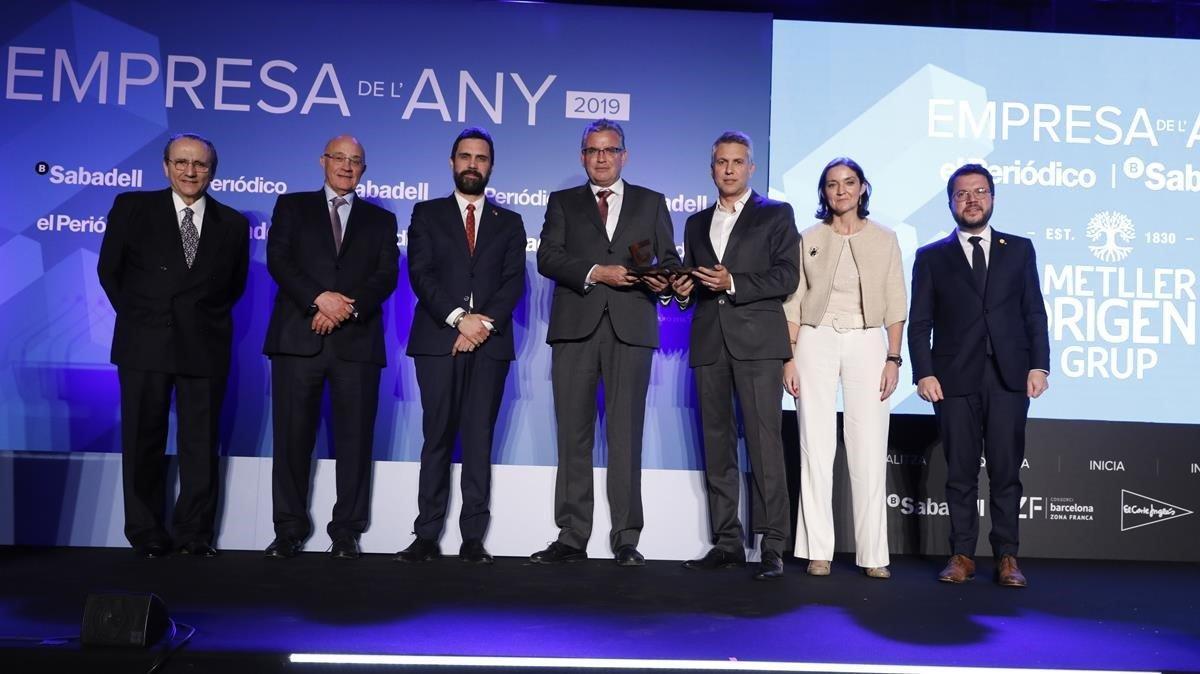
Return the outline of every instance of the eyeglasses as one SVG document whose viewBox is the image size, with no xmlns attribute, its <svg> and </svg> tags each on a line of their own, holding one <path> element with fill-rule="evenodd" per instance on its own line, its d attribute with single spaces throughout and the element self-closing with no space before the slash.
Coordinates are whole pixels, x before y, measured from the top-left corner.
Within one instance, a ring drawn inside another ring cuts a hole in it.
<svg viewBox="0 0 1200 674">
<path fill-rule="evenodd" d="M 958 190 L 953 193 L 953 199 L 957 202 L 966 202 L 969 196 L 973 196 L 980 200 L 984 200 L 992 195 L 991 190 L 985 187 L 980 187 L 972 190 Z"/>
<path fill-rule="evenodd" d="M 211 167 L 207 162 L 183 159 L 175 159 L 167 161 L 177 172 L 186 172 L 190 166 L 196 173 L 205 174 L 209 172 Z"/>
<path fill-rule="evenodd" d="M 364 161 L 362 157 L 356 156 L 347 156 L 341 153 L 330 154 L 325 152 L 322 156 L 336 163 L 341 164 L 347 163 L 352 167 L 357 168 L 364 165 Z"/>
<path fill-rule="evenodd" d="M 608 158 L 613 159 L 624 152 L 626 149 L 619 147 L 607 147 L 601 148 L 587 147 L 582 150 L 582 152 L 588 159 L 593 159 L 602 154 Z"/>
</svg>

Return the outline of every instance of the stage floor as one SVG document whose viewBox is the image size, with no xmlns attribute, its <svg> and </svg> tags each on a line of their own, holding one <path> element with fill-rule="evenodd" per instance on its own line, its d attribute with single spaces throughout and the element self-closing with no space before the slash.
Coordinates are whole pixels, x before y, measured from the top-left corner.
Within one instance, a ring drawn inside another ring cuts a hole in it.
<svg viewBox="0 0 1200 674">
<path fill-rule="evenodd" d="M 646 670 L 665 660 L 704 661 L 727 667 L 794 665 L 794 671 L 931 671 L 933 667 L 1200 672 L 1200 565 L 1175 563 L 1022 560 L 1031 585 L 1025 590 L 1002 589 L 991 582 L 992 563 L 981 558 L 977 580 L 959 587 L 934 581 L 943 559 L 903 557 L 893 559 L 891 581 L 870 580 L 857 572 L 852 559 L 839 557 L 829 578 L 806 577 L 801 562 L 788 559 L 787 576 L 776 582 L 753 582 L 749 570 L 690 571 L 673 562 L 650 562 L 643 568 L 619 568 L 607 559 L 544 568 L 516 558 L 501 558 L 491 567 L 467 566 L 452 557 L 421 565 L 399 565 L 388 555 L 367 555 L 357 561 L 336 561 L 321 553 L 306 553 L 292 560 L 269 560 L 254 552 L 227 552 L 215 559 L 138 559 L 127 549 L 0 547 L 0 665 L 3 671 L 147 671 L 158 650 L 82 649 L 76 641 L 45 645 L 12 638 L 78 636 L 86 596 L 99 591 L 153 592 L 164 600 L 174 621 L 196 627 L 195 636 L 159 671 L 319 671 L 288 658 L 293 654 L 476 656 L 615 659 Z M 517 661 L 492 661 L 491 667 L 517 667 Z M 450 660 L 451 669 L 467 669 L 467 660 Z M 674 668 L 698 669 L 702 663 Z"/>
</svg>

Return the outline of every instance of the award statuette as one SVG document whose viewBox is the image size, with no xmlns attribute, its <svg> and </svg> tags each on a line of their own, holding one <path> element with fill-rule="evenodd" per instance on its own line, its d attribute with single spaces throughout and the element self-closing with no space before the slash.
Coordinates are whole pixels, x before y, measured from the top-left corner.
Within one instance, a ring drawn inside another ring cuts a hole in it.
<svg viewBox="0 0 1200 674">
<path fill-rule="evenodd" d="M 648 276 L 658 276 L 669 282 L 677 277 L 691 273 L 692 269 L 679 266 L 670 267 L 652 264 L 654 258 L 651 240 L 643 240 L 629 246 L 629 250 L 635 265 L 627 270 L 630 275 L 640 278 Z"/>
</svg>

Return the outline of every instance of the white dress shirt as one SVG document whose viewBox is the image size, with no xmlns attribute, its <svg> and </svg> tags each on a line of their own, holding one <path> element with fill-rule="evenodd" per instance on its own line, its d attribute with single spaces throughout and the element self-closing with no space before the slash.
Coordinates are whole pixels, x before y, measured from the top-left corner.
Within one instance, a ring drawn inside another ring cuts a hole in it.
<svg viewBox="0 0 1200 674">
<path fill-rule="evenodd" d="M 607 187 L 601 187 L 590 182 L 588 186 L 598 207 L 598 199 L 595 195 L 602 190 L 608 190 L 612 192 L 607 198 L 608 210 L 607 219 L 604 224 L 608 240 L 611 242 L 618 222 L 623 201 L 623 194 L 625 185 L 623 179 L 618 179 L 615 183 Z M 593 265 L 589 270 L 585 278 L 585 288 L 596 284 L 592 279 L 592 274 L 598 265 Z"/>
<path fill-rule="evenodd" d="M 206 204 L 206 197 L 203 195 L 191 205 L 186 204 L 180 196 L 172 190 L 172 194 L 177 220 L 177 226 L 182 227 L 184 215 L 184 209 L 189 208 L 193 211 L 193 220 L 198 236 L 202 233 L 202 228 Z"/>
<path fill-rule="evenodd" d="M 338 207 L 338 213 L 342 227 L 342 241 L 345 241 L 345 236 L 354 199 L 356 195 L 354 191 L 350 191 L 344 195 L 338 195 L 329 185 L 325 185 L 324 188 L 327 207 L 330 211 L 330 218 L 332 223 L 332 200 L 340 196 L 346 203 Z"/>
<path fill-rule="evenodd" d="M 460 213 L 463 225 L 465 235 L 467 212 L 467 206 L 472 203 L 475 207 L 475 236 L 477 242 L 479 237 L 481 214 L 486 202 L 483 195 L 476 196 L 473 201 L 468 199 L 467 197 L 456 190 L 454 194 Z M 465 308 L 457 307 L 449 313 L 445 319 L 446 324 L 453 327 L 458 316 L 467 312 Z M 473 292 L 470 296 L 470 302 L 469 307 L 473 309 Z"/>
<path fill-rule="evenodd" d="M 751 194 L 749 187 L 734 203 L 732 210 L 725 210 L 721 203 L 719 195 L 714 209 L 710 230 L 710 240 L 718 259 L 722 261 L 732 232 Z M 730 288 L 726 293 L 731 295 L 735 294 L 732 274 L 730 280 Z"/>
</svg>

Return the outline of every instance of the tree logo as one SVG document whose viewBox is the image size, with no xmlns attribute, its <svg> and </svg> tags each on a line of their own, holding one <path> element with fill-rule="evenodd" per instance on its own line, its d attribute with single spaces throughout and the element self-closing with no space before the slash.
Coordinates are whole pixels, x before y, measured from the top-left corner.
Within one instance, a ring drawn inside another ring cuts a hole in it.
<svg viewBox="0 0 1200 674">
<path fill-rule="evenodd" d="M 1093 255 L 1103 262 L 1117 262 L 1125 259 L 1133 250 L 1132 246 L 1120 244 L 1133 242 L 1136 235 L 1134 224 L 1128 216 L 1116 211 L 1102 211 L 1091 217 L 1086 228 L 1086 237 L 1097 244 L 1088 246 Z"/>
</svg>

